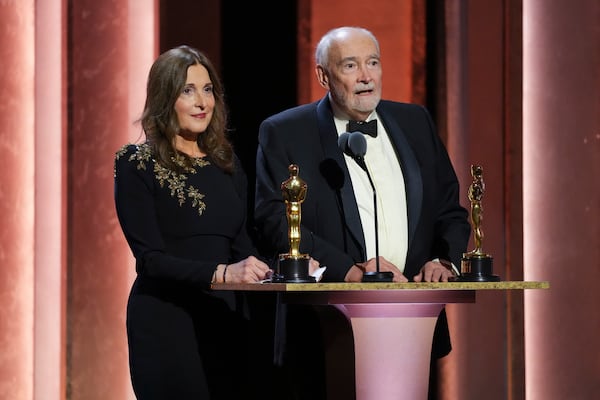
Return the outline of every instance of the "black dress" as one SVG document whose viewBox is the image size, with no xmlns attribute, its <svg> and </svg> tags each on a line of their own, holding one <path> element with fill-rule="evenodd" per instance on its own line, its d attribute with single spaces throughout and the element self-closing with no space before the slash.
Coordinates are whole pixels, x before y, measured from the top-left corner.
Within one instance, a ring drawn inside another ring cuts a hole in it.
<svg viewBox="0 0 600 400">
<path fill-rule="evenodd" d="M 131 378 L 137 399 L 232 399 L 245 398 L 246 352 L 248 348 L 247 321 L 241 294 L 228 291 L 211 291 L 209 287 L 215 267 L 221 263 L 233 263 L 256 253 L 246 229 L 246 179 L 239 165 L 233 175 L 227 174 L 205 158 L 195 159 L 193 169 L 181 175 L 155 163 L 148 144 L 125 146 L 116 153 L 114 174 L 116 211 L 124 234 L 136 260 L 137 276 L 131 290 L 127 307 L 127 329 Z"/>
</svg>

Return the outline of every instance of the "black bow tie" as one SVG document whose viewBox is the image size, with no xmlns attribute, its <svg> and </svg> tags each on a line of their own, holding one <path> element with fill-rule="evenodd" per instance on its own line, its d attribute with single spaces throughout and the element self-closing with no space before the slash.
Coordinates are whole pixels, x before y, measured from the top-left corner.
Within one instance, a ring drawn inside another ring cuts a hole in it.
<svg viewBox="0 0 600 400">
<path fill-rule="evenodd" d="M 362 121 L 356 121 L 350 120 L 348 124 L 348 132 L 353 132 L 358 131 L 364 133 L 362 134 L 367 134 L 373 137 L 377 137 L 377 120 L 375 119 L 368 122 Z"/>
</svg>

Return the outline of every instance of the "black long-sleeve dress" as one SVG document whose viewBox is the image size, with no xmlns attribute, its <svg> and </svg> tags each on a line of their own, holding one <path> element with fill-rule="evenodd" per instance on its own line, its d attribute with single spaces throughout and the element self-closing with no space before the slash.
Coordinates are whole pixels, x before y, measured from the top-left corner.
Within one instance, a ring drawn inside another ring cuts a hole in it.
<svg viewBox="0 0 600 400">
<path fill-rule="evenodd" d="M 156 163 L 147 144 L 131 145 L 122 147 L 116 154 L 114 172 L 116 212 L 124 234 L 136 260 L 137 276 L 131 290 L 127 307 L 127 329 L 131 377 L 134 390 L 138 399 L 226 399 L 243 398 L 243 392 L 235 393 L 236 388 L 244 388 L 247 323 L 239 293 L 227 291 L 211 291 L 209 287 L 216 266 L 221 263 L 233 263 L 256 253 L 246 229 L 246 178 L 239 165 L 233 174 L 227 174 L 204 157 L 195 160 L 193 169 L 183 174 L 173 172 Z"/>
</svg>

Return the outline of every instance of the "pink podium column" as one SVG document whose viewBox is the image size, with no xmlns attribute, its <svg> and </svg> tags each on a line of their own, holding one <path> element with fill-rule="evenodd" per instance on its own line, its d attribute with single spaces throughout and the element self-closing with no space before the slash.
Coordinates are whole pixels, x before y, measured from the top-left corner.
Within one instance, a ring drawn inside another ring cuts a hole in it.
<svg viewBox="0 0 600 400">
<path fill-rule="evenodd" d="M 433 334 L 437 317 L 444 306 L 449 303 L 475 303 L 475 292 L 471 290 L 387 290 L 379 284 L 359 284 L 360 290 L 352 290 L 286 293 L 286 300 L 297 303 L 312 304 L 329 304 L 339 309 L 351 322 L 354 339 L 356 400 L 396 400 L 400 399 L 427 400 L 430 356 Z"/>
<path fill-rule="evenodd" d="M 348 304 L 335 306 L 348 317 L 352 325 L 355 345 L 355 362 L 356 400 L 427 399 L 428 381 L 432 340 L 437 317 L 445 304 L 438 303 L 430 304 L 414 303 L 416 304 Z"/>
</svg>

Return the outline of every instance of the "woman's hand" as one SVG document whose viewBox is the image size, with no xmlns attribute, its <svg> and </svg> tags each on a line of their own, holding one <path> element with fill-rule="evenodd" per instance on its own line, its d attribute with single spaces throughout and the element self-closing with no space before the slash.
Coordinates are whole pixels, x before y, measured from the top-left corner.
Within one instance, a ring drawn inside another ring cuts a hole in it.
<svg viewBox="0 0 600 400">
<path fill-rule="evenodd" d="M 223 267 L 219 266 L 217 270 L 217 281 L 227 283 L 253 283 L 268 278 L 272 272 L 268 265 L 254 256 L 249 256 L 249 257 L 236 263 L 230 264 Z M 223 272 L 219 275 L 219 270 L 221 267 Z"/>
<path fill-rule="evenodd" d="M 316 260 L 311 257 L 309 261 L 309 275 L 313 276 L 314 272 L 319 268 L 320 268 L 320 263 Z"/>
</svg>

